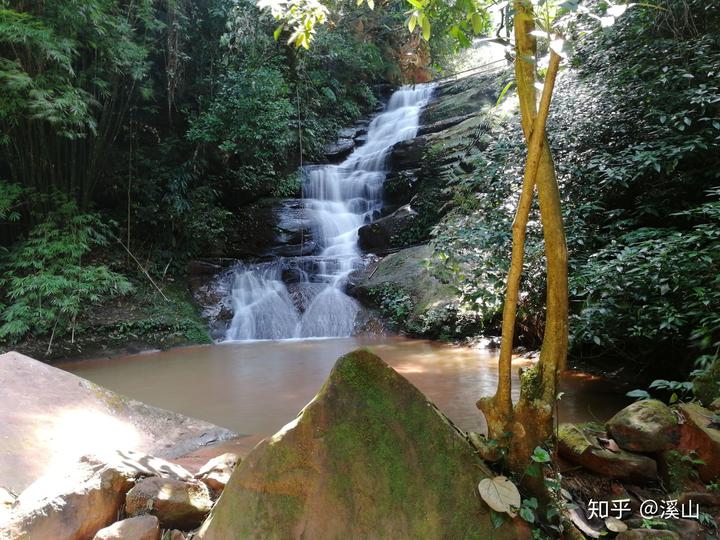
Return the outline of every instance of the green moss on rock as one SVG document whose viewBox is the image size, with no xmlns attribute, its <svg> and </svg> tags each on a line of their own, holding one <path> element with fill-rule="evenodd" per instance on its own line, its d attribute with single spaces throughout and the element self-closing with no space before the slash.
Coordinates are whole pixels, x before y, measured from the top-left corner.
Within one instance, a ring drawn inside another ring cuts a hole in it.
<svg viewBox="0 0 720 540">
<path fill-rule="evenodd" d="M 519 538 L 519 533 L 512 521 L 496 529 L 491 523 L 489 510 L 477 494 L 476 483 L 492 474 L 459 431 L 409 382 L 368 351 L 359 350 L 339 359 L 322 389 L 294 422 L 257 447 L 236 470 L 211 515 L 199 533 L 199 538 L 207 540 L 244 538 L 282 539 L 293 538 L 492 539 Z"/>
<path fill-rule="evenodd" d="M 608 421 L 606 426 L 609 433 L 615 440 L 620 447 L 630 451 L 643 452 L 653 452 L 666 450 L 671 448 L 679 442 L 680 434 L 677 418 L 669 407 L 658 400 L 644 400 L 632 404 L 621 410 Z"/>
</svg>

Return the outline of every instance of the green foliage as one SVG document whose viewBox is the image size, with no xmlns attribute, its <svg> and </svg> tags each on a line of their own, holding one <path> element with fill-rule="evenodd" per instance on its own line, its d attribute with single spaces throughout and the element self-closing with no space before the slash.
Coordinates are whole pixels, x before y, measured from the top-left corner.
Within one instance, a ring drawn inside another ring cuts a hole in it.
<svg viewBox="0 0 720 540">
<path fill-rule="evenodd" d="M 720 343 L 720 283 L 718 269 L 720 262 L 720 208 L 719 189 L 711 194 L 715 199 L 695 209 L 679 214 L 697 223 L 691 228 L 640 228 L 622 235 L 589 257 L 586 263 L 573 277 L 574 295 L 584 293 L 585 299 L 574 320 L 574 338 L 580 341 L 592 341 L 602 346 L 618 349 L 626 347 L 629 340 L 642 346 L 688 339 L 700 350 L 717 354 Z"/>
<path fill-rule="evenodd" d="M 15 342 L 30 333 L 34 335 L 59 334 L 75 330 L 77 317 L 85 307 L 131 290 L 131 285 L 123 276 L 102 265 L 83 265 L 83 258 L 90 250 L 107 242 L 108 227 L 101 222 L 98 215 L 78 213 L 74 203 L 65 203 L 32 230 L 27 239 L 21 242 L 10 251 L 2 262 L 2 277 L 0 281 L 7 304 L 3 311 L 0 329 L 0 339 Z"/>
<path fill-rule="evenodd" d="M 408 319 L 413 312 L 414 306 L 412 299 L 409 295 L 397 287 L 390 284 L 386 284 L 373 288 L 370 292 L 372 299 L 379 307 L 383 316 L 396 327 L 402 328 L 406 326 Z"/>
<path fill-rule="evenodd" d="M 285 164 L 284 159 L 297 145 L 297 113 L 288 85 L 284 80 L 280 66 L 259 66 L 234 70 L 221 76 L 214 99 L 198 118 L 192 122 L 188 135 L 190 141 L 214 144 L 233 170 L 236 181 L 241 189 L 252 191 L 261 182 L 272 185 Z"/>
<path fill-rule="evenodd" d="M 153 17 L 152 0 L 126 3 L 108 0 L 35 2 L 31 3 L 14 0 L 4 0 L 0 5 L 0 157 L 7 163 L 11 181 L 33 188 L 39 193 L 47 194 L 59 190 L 70 193 L 84 204 L 104 171 L 99 158 L 114 139 L 133 98 L 143 90 L 148 71 L 148 44 L 159 26 Z M 57 163 L 57 155 L 74 156 L 65 163 Z"/>
<path fill-rule="evenodd" d="M 5 222 L 12 222 L 20 220 L 20 214 L 17 209 L 20 203 L 20 199 L 23 194 L 23 188 L 17 184 L 12 184 L 2 180 L 0 180 L 0 223 Z"/>
<path fill-rule="evenodd" d="M 718 355 L 720 304 L 718 274 L 719 243 L 717 205 L 720 164 L 720 95 L 716 76 L 720 71 L 720 40 L 717 33 L 718 11 L 699 1 L 665 0 L 660 9 L 631 9 L 611 28 L 589 33 L 605 13 L 601 3 L 573 20 L 569 31 L 577 36 L 576 70 L 560 73 L 548 129 L 560 183 L 570 258 L 571 334 L 574 355 L 606 355 L 641 361 L 661 355 L 691 362 L 696 358 L 703 369 Z M 472 172 L 460 171 L 450 181 L 455 208 L 435 229 L 436 275 L 455 286 L 462 296 L 464 309 L 475 312 L 486 330 L 496 330 L 503 297 L 517 184 L 522 176 L 523 137 L 514 121 L 498 117 L 463 159 Z M 537 209 L 533 209 L 529 226 L 518 321 L 521 338 L 532 343 L 542 332 L 544 292 L 542 245 Z M 513 104 L 506 98 L 500 109 L 508 110 Z"/>
</svg>

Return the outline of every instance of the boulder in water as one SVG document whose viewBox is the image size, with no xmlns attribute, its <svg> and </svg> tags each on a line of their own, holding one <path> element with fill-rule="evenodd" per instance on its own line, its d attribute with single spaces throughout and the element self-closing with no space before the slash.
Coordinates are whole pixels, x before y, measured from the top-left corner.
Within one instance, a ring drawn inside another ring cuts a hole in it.
<svg viewBox="0 0 720 540">
<path fill-rule="evenodd" d="M 0 355 L 0 378 L 2 385 L 0 396 L 0 408 L 3 412 L 3 420 L 0 424 L 0 441 L 4 441 L 0 453 L 0 479 L 4 487 L 19 493 L 42 476 L 61 470 L 64 465 L 72 466 L 83 456 L 92 454 L 107 462 L 138 460 L 149 466 L 168 467 L 167 463 L 149 459 L 146 454 L 123 451 L 129 448 L 165 457 L 170 457 L 185 454 L 212 441 L 220 441 L 236 436 L 233 432 L 180 414 L 156 408 L 125 397 L 101 387 L 70 373 L 14 352 Z M 119 458 L 115 455 L 119 449 L 125 453 Z"/>
<path fill-rule="evenodd" d="M 508 522 L 496 529 L 491 522 L 489 509 L 478 495 L 477 483 L 492 474 L 456 427 L 410 383 L 373 354 L 361 349 L 340 358 L 320 392 L 293 422 L 255 448 L 235 471 L 215 507 L 197 535 L 203 540 L 331 538 L 452 538 L 513 539 L 522 537 L 514 522 Z"/>
</svg>

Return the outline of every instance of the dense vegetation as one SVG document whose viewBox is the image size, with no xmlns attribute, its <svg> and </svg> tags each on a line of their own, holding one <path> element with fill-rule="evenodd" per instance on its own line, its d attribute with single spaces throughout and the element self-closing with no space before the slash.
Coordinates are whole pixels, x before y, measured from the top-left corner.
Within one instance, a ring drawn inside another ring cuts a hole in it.
<svg viewBox="0 0 720 540">
<path fill-rule="evenodd" d="M 396 32 L 403 20 L 401 6 L 384 7 L 371 12 L 340 1 L 331 25 L 318 32 L 316 48 L 303 54 L 273 38 L 276 23 L 247 0 L 180 0 L 127 2 L 123 0 L 55 0 L 48 2 L 0 1 L 0 233 L 2 261 L 0 340 L 15 342 L 29 336 L 75 336 L 79 319 L 88 308 L 130 291 L 144 291 L 148 282 L 183 274 L 188 258 L 201 255 L 233 255 L 233 232 L 242 228 L 243 206 L 263 196 L 292 195 L 298 192 L 297 164 L 319 158 L 323 145 L 343 126 L 378 105 L 372 85 L 402 78 L 407 57 L 399 58 L 409 39 Z M 150 286 L 158 302 L 164 302 L 161 292 Z"/>
<path fill-rule="evenodd" d="M 647 9 L 632 10 L 615 27 L 579 38 L 573 69 L 561 74 L 548 130 L 561 184 L 570 254 L 571 334 L 574 355 L 595 359 L 610 357 L 641 365 L 658 358 L 684 370 L 694 361 L 703 369 L 717 359 L 720 342 L 720 289 L 718 279 L 720 259 L 718 169 L 720 165 L 720 92 L 717 81 L 720 70 L 720 38 L 714 30 L 719 22 L 716 2 L 661 1 L 666 11 Z M 516 179 L 522 175 L 523 140 L 514 113 L 502 105 L 480 129 L 475 150 L 464 158 L 471 174 L 461 171 L 449 180 L 454 208 L 435 229 L 434 243 L 439 259 L 435 265 L 437 276 L 455 283 L 462 300 L 458 325 L 462 332 L 496 330 L 507 268 L 514 203 Z M 536 214 L 531 223 L 520 315 L 521 332 L 526 344 L 536 343 L 542 329 L 544 285 L 541 227 Z M 578 33 L 584 30 L 582 17 L 576 25 Z"/>
</svg>

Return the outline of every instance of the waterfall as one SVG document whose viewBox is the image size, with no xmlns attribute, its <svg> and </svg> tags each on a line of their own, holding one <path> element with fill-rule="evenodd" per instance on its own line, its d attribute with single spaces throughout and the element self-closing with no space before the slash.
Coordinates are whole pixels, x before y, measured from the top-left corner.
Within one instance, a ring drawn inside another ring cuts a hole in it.
<svg viewBox="0 0 720 540">
<path fill-rule="evenodd" d="M 337 165 L 310 165 L 302 170 L 305 210 L 315 251 L 298 257 L 279 257 L 272 261 L 250 265 L 241 263 L 235 268 L 232 292 L 233 319 L 226 333 L 226 340 L 272 339 L 318 337 L 344 337 L 352 334 L 359 306 L 357 302 L 345 294 L 344 290 L 348 276 L 361 262 L 361 254 L 357 245 L 358 229 L 378 216 L 382 206 L 382 190 L 387 171 L 387 156 L 395 144 L 415 137 L 419 126 L 420 111 L 432 94 L 432 85 L 403 86 L 392 95 L 385 110 L 374 118 L 368 126 L 367 142 L 353 151 L 344 162 Z"/>
</svg>

